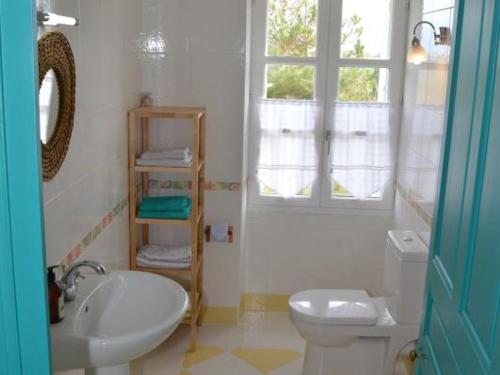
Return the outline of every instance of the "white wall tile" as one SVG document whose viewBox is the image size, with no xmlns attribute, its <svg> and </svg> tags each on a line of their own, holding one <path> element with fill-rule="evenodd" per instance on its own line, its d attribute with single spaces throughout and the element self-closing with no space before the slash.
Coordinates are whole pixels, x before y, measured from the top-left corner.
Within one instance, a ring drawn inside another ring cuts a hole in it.
<svg viewBox="0 0 500 375">
<path fill-rule="evenodd" d="M 405 99 L 400 136 L 398 162 L 398 181 L 404 189 L 415 194 L 417 202 L 432 217 L 435 204 L 438 181 L 446 104 L 450 53 L 450 46 L 435 46 L 432 39 L 432 31 L 426 25 L 418 32 L 422 37 L 422 43 L 429 53 L 429 62 L 418 65 L 408 64 L 405 77 Z M 454 0 L 420 0 L 412 2 L 410 17 L 410 31 L 417 22 L 423 20 L 432 22 L 436 27 L 453 27 Z M 421 232 L 423 226 L 429 233 L 430 229 L 422 220 L 415 220 L 416 213 L 410 206 L 403 202 L 403 198 L 399 194 L 396 200 L 395 226 L 400 229 L 410 229 Z"/>
<path fill-rule="evenodd" d="M 380 294 L 383 276 L 382 268 L 386 233 L 392 226 L 392 217 L 375 217 L 356 215 L 337 215 L 293 214 L 262 212 L 252 210 L 248 212 L 246 241 L 244 252 L 246 267 L 244 291 L 251 292 L 278 294 L 289 294 L 309 288 L 361 288 L 369 290 L 375 294 Z"/>
<path fill-rule="evenodd" d="M 77 243 L 100 221 L 102 217 L 127 195 L 127 137 L 126 114 L 130 105 L 137 101 L 141 87 L 141 78 L 139 60 L 130 42 L 136 39 L 142 24 L 142 5 L 136 0 L 84 0 L 38 0 L 38 6 L 48 11 L 79 18 L 80 24 L 74 28 L 62 27 L 56 29 L 66 34 L 70 41 L 75 56 L 77 88 L 75 124 L 67 156 L 60 170 L 54 179 L 44 184 L 45 220 L 47 264 L 58 264 Z M 113 268 L 128 268 L 128 224 L 126 218 L 117 217 L 87 250 L 87 255 L 103 261 Z M 40 33 L 54 29 L 39 28 Z"/>
<path fill-rule="evenodd" d="M 151 93 L 155 105 L 202 106 L 207 108 L 206 179 L 213 181 L 242 182 L 244 107 L 245 100 L 246 0 L 143 0 L 143 31 L 137 42 L 137 49 L 141 58 L 143 83 L 142 91 Z M 207 192 L 205 202 L 205 224 L 227 222 L 235 227 L 235 243 L 229 244 L 208 243 L 206 247 L 205 268 L 205 292 L 208 304 L 214 306 L 238 306 L 240 290 L 240 248 L 242 192 Z M 154 121 L 151 131 L 151 148 L 185 146 L 191 144 L 190 127 L 181 121 L 171 121 L 167 124 Z M 166 228 L 153 228 L 152 238 L 156 241 L 186 241 L 188 233 L 176 233 Z M 147 45 L 158 47 L 155 54 Z"/>
<path fill-rule="evenodd" d="M 427 246 L 429 246 L 429 237 L 431 228 L 426 224 L 408 204 L 398 192 L 396 196 L 395 204 L 394 223 L 394 230 L 408 230 L 409 228 L 417 233 Z"/>
</svg>

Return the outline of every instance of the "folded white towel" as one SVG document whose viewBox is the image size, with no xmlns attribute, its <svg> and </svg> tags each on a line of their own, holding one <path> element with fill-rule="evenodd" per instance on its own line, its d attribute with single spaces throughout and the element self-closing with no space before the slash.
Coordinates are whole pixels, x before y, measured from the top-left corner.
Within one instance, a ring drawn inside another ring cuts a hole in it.
<svg viewBox="0 0 500 375">
<path fill-rule="evenodd" d="M 184 269 L 188 269 L 192 263 L 188 262 L 180 263 L 176 263 L 161 261 L 151 261 L 143 259 L 138 257 L 137 260 L 137 265 L 144 267 L 153 268 L 167 268 Z"/>
<path fill-rule="evenodd" d="M 167 260 L 155 258 L 153 258 L 138 254 L 137 257 L 138 260 L 142 260 L 148 262 L 157 262 L 177 264 L 190 263 L 191 261 L 191 257 L 187 258 L 175 260 Z"/>
<path fill-rule="evenodd" d="M 166 159 L 187 160 L 192 160 L 192 153 L 190 147 L 184 148 L 176 148 L 161 150 L 150 150 L 145 152 L 141 155 L 141 159 L 150 160 Z"/>
<path fill-rule="evenodd" d="M 136 160 L 136 164 L 140 166 L 150 166 L 171 167 L 182 168 L 191 167 L 192 165 L 192 161 L 191 159 L 187 160 L 173 159 L 143 159 L 141 158 Z"/>
<path fill-rule="evenodd" d="M 141 247 L 138 253 L 138 257 L 149 260 L 154 261 L 181 262 L 190 261 L 191 257 L 191 246 L 178 246 L 176 247 L 170 246 L 150 245 L 146 245 Z"/>
</svg>

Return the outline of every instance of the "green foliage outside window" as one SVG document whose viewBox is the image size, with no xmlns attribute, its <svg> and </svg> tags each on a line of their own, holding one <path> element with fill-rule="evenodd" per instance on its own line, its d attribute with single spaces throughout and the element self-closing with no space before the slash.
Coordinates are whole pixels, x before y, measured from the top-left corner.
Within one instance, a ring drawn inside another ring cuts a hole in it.
<svg viewBox="0 0 500 375">
<path fill-rule="evenodd" d="M 270 0 L 268 6 L 268 50 L 267 52 L 269 56 L 285 56 L 308 57 L 315 56 L 316 52 L 317 16 L 317 4 L 315 0 Z"/>
<path fill-rule="evenodd" d="M 270 0 L 268 7 L 267 56 L 279 56 L 312 57 L 316 55 L 317 26 L 317 2 L 313 0 Z M 294 99 L 303 100 L 314 99 L 315 70 L 313 66 L 276 64 L 267 66 L 267 98 L 274 99 Z M 378 97 L 379 68 L 341 68 L 339 72 L 339 82 L 338 101 L 377 101 Z M 364 30 L 362 24 L 362 18 L 356 14 L 343 20 L 341 37 L 342 53 L 342 58 L 366 58 L 365 47 L 361 41 Z M 335 180 L 332 184 L 332 196 L 349 197 L 353 195 Z M 264 195 L 274 195 L 277 193 L 271 188 L 262 184 L 261 191 Z M 311 187 L 307 186 L 297 193 L 297 196 L 310 196 Z"/>
<path fill-rule="evenodd" d="M 314 100 L 314 91 L 315 71 L 313 67 L 309 66 L 285 65 L 268 65 L 267 70 L 267 98 L 280 99 L 305 100 Z"/>
<path fill-rule="evenodd" d="M 269 56 L 284 56 L 307 57 L 315 56 L 316 52 L 317 26 L 317 2 L 313 0 L 270 0 L 268 7 L 268 43 L 267 52 Z M 276 65 L 268 66 L 267 77 L 267 97 L 283 99 L 314 99 L 314 91 L 315 72 L 313 66 Z M 339 76 L 339 90 L 338 101 L 376 101 L 378 96 L 379 68 L 350 68 L 341 70 Z M 366 58 L 365 47 L 360 41 L 363 34 L 362 17 L 354 15 L 342 21 L 341 45 L 349 48 L 342 48 L 342 58 Z"/>
<path fill-rule="evenodd" d="M 379 68 L 354 68 L 341 68 L 339 74 L 339 86 L 338 101 L 376 101 L 378 97 Z M 365 47 L 361 42 L 361 38 L 363 34 L 364 30 L 362 26 L 362 18 L 357 15 L 354 15 L 350 18 L 343 20 L 342 25 L 341 45 L 351 47 L 348 49 L 343 48 L 342 55 L 343 58 L 366 58 Z"/>
</svg>

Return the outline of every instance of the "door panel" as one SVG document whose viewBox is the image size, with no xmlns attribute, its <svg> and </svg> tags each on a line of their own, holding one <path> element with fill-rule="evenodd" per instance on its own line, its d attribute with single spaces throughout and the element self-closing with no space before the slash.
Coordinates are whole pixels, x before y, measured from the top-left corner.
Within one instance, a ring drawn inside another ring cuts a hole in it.
<svg viewBox="0 0 500 375">
<path fill-rule="evenodd" d="M 0 196 L 0 374 L 17 375 L 47 375 L 51 373 L 46 287 L 43 218 L 42 214 L 40 140 L 38 133 L 37 65 L 34 0 L 0 0 Z"/>
<path fill-rule="evenodd" d="M 461 40 L 457 41 L 455 47 L 458 53 L 463 45 L 463 52 L 459 56 L 459 62 L 456 74 L 461 77 L 455 96 L 452 99 L 461 112 L 460 116 L 450 117 L 454 127 L 449 127 L 447 136 L 449 144 L 446 156 L 448 157 L 446 169 L 443 174 L 442 184 L 446 192 L 443 196 L 442 223 L 442 232 L 447 234 L 443 236 L 437 235 L 436 240 L 440 244 L 436 248 L 436 262 L 439 258 L 441 270 L 450 290 L 454 289 L 454 283 L 460 238 L 461 214 L 464 192 L 464 183 L 466 176 L 465 166 L 467 162 L 471 131 L 471 121 L 474 105 L 473 101 L 469 100 L 471 93 L 471 88 L 475 87 L 476 75 L 470 73 L 475 71 L 477 66 L 477 55 L 470 52 L 471 46 L 480 46 L 482 11 L 480 2 L 467 2 L 467 21 L 464 26 L 459 18 L 455 29 L 459 34 L 461 26 L 465 28 L 462 35 Z M 457 12 L 460 13 L 460 4 L 457 4 Z"/>
<path fill-rule="evenodd" d="M 500 202 L 497 196 L 500 184 L 500 77 L 498 56 L 499 46 L 500 1 L 490 0 L 462 1 L 457 5 L 456 37 L 451 81 L 449 92 L 449 108 L 443 157 L 441 183 L 433 237 L 426 300 L 426 314 L 421 334 L 420 347 L 428 359 L 418 361 L 417 372 L 426 375 L 432 373 L 447 375 L 460 374 L 488 375 L 499 374 L 498 359 L 500 352 L 499 318 L 500 314 Z"/>
<path fill-rule="evenodd" d="M 500 85 L 498 81 L 500 80 L 500 47 L 499 49 L 500 39 L 499 32 L 500 26 L 497 18 L 496 33 L 497 52 L 496 63 L 496 82 L 491 106 L 492 108 L 491 123 L 495 125 L 493 127 L 495 133 L 499 133 L 500 115 L 500 105 L 498 104 L 500 101 Z M 492 367 L 493 369 L 493 374 L 500 374 L 500 346 L 498 343 L 500 336 L 500 314 L 498 310 L 500 303 L 500 283 L 498 279 L 496 284 L 497 312 L 495 319 L 495 338 L 492 338 L 490 348 L 491 355 L 493 359 Z M 497 251 L 492 258 L 496 261 L 496 269 L 498 274 L 500 267 L 500 251 L 497 246 Z M 499 231 L 498 219 L 497 218 L 495 228 L 492 230 Z M 494 185 L 489 188 L 493 194 L 495 185 Z M 498 143 L 496 143 L 496 152 L 498 153 L 499 149 Z M 500 159 L 497 153 L 496 159 L 500 163 Z M 497 11 L 497 17 L 500 17 L 500 11 Z M 498 204 L 496 201 L 496 206 L 498 210 Z M 496 186 L 498 191 L 498 183 Z M 496 42 L 493 40 L 492 44 Z M 491 148 L 495 149 L 493 146 Z"/>
<path fill-rule="evenodd" d="M 9 202 L 8 197 L 4 192 L 8 191 L 7 177 L 6 158 L 5 125 L 3 113 L 3 98 L 2 89 L 3 85 L 1 73 L 0 76 L 0 237 L 2 242 L 0 245 L 0 362 L 4 371 L 8 374 L 16 374 L 21 372 L 21 365 L 19 353 L 17 349 L 19 346 L 19 339 L 16 328 L 17 322 L 16 311 L 11 308 L 15 305 L 15 296 L 14 289 L 15 281 L 12 272 L 12 255 L 10 250 L 12 246 L 10 228 L 3 223 L 8 223 L 9 219 Z M 1 41 L 2 19 L 0 16 L 0 39 Z M 2 64 L 0 53 L 0 67 Z"/>
</svg>

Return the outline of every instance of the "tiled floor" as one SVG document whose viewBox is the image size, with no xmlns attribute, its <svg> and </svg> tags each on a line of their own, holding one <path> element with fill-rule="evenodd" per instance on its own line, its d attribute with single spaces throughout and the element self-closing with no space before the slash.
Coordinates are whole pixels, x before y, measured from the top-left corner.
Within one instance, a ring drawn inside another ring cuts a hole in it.
<svg viewBox="0 0 500 375">
<path fill-rule="evenodd" d="M 188 336 L 187 327 L 180 327 L 165 343 L 149 354 L 133 362 L 131 366 L 131 375 L 249 375 L 297 375 L 301 374 L 303 355 L 305 344 L 288 318 L 288 313 L 280 312 L 247 312 L 242 317 L 238 326 L 204 326 L 199 329 L 198 348 L 195 353 L 185 353 L 188 342 Z"/>
<path fill-rule="evenodd" d="M 285 312 L 245 312 L 238 326 L 204 326 L 200 328 L 198 339 L 199 346 L 195 353 L 186 353 L 188 342 L 188 334 L 187 327 L 182 326 L 162 345 L 147 355 L 131 363 L 131 375 L 293 375 L 301 375 L 305 342 L 299 335 Z M 398 370 L 394 375 L 407 374 Z M 403 370 L 403 366 L 399 363 L 399 367 Z"/>
</svg>

